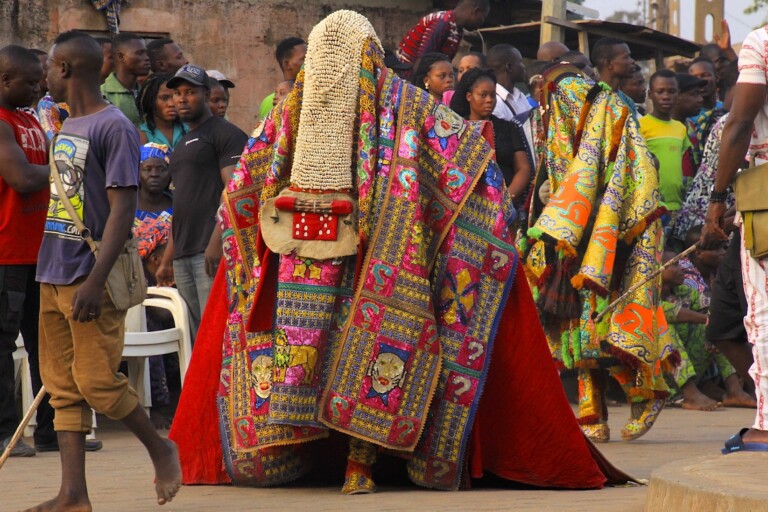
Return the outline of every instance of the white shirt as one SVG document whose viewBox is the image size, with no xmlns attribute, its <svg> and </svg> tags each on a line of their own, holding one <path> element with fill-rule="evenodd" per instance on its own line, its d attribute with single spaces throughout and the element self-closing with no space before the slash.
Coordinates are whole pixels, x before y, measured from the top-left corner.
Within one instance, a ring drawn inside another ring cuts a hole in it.
<svg viewBox="0 0 768 512">
<path fill-rule="evenodd" d="M 514 87 L 511 93 L 504 87 L 496 83 L 496 93 L 497 101 L 493 113 L 495 117 L 505 120 L 510 121 L 518 115 L 530 111 L 532 108 L 525 95 L 519 90 Z M 528 118 L 523 124 L 524 133 L 528 143 L 528 147 L 532 149 L 531 153 L 534 160 L 534 164 L 536 164 L 536 153 L 533 149 L 533 143 L 532 130 Z"/>
<path fill-rule="evenodd" d="M 740 74 L 737 83 L 754 84 L 764 85 L 768 84 L 768 25 L 750 33 L 743 42 L 740 51 L 738 65 Z M 754 120 L 754 130 L 751 141 L 749 151 L 755 158 L 757 164 L 768 161 L 768 101 L 766 101 Z"/>
<path fill-rule="evenodd" d="M 504 120 L 510 120 L 518 115 L 522 114 L 531 110 L 531 106 L 524 94 L 515 87 L 511 92 L 497 82 L 496 87 L 496 97 L 497 101 L 493 113 L 494 116 Z"/>
</svg>

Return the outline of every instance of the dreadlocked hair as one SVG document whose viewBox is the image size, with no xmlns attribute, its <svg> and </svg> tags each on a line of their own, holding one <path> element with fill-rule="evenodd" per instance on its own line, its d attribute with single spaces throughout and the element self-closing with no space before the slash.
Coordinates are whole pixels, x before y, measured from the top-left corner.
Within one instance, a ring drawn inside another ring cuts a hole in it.
<svg viewBox="0 0 768 512">
<path fill-rule="evenodd" d="M 484 79 L 496 83 L 496 75 L 491 69 L 473 68 L 464 73 L 456 88 L 449 107 L 464 118 L 468 120 L 470 113 L 470 107 L 467 98 L 467 93 L 471 92 L 477 82 Z"/>
<path fill-rule="evenodd" d="M 154 132 L 156 128 L 155 120 L 156 110 L 156 100 L 161 86 L 174 76 L 169 73 L 153 73 L 143 83 L 136 100 L 136 105 L 142 120 L 146 123 L 149 130 Z"/>
</svg>

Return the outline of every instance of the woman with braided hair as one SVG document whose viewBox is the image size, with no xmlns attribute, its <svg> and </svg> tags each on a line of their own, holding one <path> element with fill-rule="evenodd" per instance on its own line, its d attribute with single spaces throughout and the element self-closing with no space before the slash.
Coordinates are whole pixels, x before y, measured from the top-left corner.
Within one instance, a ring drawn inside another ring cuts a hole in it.
<svg viewBox="0 0 768 512">
<path fill-rule="evenodd" d="M 489 141 L 495 150 L 495 159 L 501 169 L 508 190 L 516 206 L 520 206 L 525 198 L 525 193 L 528 188 L 532 173 L 531 156 L 522 126 L 515 120 L 509 121 L 503 120 L 493 115 L 496 102 L 496 81 L 494 71 L 477 68 L 473 68 L 465 72 L 457 87 L 449 107 L 470 122 L 491 123 L 493 135 Z"/>
<path fill-rule="evenodd" d="M 182 137 L 188 131 L 177 115 L 173 98 L 173 90 L 167 87 L 167 83 L 173 76 L 172 74 L 159 73 L 150 75 L 143 83 L 136 101 L 137 107 L 142 120 L 139 126 L 141 144 L 153 143 L 165 145 L 172 150 Z"/>
<path fill-rule="evenodd" d="M 436 52 L 428 53 L 421 57 L 417 63 L 412 79 L 412 84 L 427 91 L 438 102 L 442 102 L 443 98 L 443 93 L 453 89 L 454 85 L 454 77 L 453 68 L 450 60 L 447 55 Z"/>
</svg>

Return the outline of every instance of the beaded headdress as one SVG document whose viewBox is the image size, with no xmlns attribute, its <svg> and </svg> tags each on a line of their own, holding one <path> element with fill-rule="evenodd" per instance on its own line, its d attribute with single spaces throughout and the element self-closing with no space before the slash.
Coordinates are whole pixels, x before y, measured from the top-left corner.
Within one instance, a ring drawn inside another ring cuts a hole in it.
<svg viewBox="0 0 768 512">
<path fill-rule="evenodd" d="M 349 10 L 339 10 L 330 15 L 314 27 L 309 36 L 304 66 L 304 90 L 291 178 L 292 185 L 305 190 L 352 190 L 352 158 L 359 89 L 359 81 L 363 47 L 370 40 L 381 49 L 381 44 L 371 24 L 364 16 Z"/>
</svg>

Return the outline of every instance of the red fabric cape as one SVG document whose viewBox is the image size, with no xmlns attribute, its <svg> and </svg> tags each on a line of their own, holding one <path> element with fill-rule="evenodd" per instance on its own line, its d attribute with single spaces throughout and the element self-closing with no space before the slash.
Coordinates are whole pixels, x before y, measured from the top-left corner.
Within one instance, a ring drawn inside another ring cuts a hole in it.
<svg viewBox="0 0 768 512">
<path fill-rule="evenodd" d="M 503 313 L 496 339 L 491 364 L 475 422 L 468 452 L 470 476 L 477 478 L 487 471 L 508 480 L 536 486 L 581 489 L 602 487 L 605 483 L 625 481 L 629 478 L 611 466 L 583 435 L 566 398 L 540 323 L 530 320 L 538 316 L 522 267 L 518 264 L 516 279 Z M 222 484 L 231 482 L 224 469 L 216 399 L 222 356 L 221 345 L 227 319 L 227 301 L 224 265 L 220 265 L 196 341 L 179 404 L 169 436 L 179 446 L 184 484 Z"/>
</svg>

